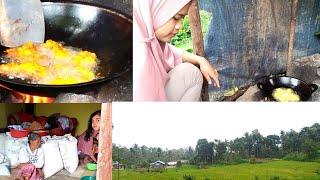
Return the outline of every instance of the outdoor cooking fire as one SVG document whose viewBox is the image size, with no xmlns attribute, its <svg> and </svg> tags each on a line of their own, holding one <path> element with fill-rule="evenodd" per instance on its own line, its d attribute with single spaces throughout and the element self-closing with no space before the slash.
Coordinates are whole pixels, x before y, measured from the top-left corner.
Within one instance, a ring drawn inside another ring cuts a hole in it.
<svg viewBox="0 0 320 180">
<path fill-rule="evenodd" d="M 11 98 L 15 100 L 12 101 L 16 101 L 20 103 L 53 103 L 55 98 L 51 97 L 39 96 L 31 95 L 18 92 L 12 92 L 11 97 Z"/>
<path fill-rule="evenodd" d="M 46 97 L 36 96 L 25 94 L 21 94 L 21 95 L 23 98 L 24 103 L 52 103 L 54 102 L 54 98 L 50 97 Z"/>
<path fill-rule="evenodd" d="M 5 86 L 0 84 L 1 91 L 5 92 L 3 91 L 9 92 L 10 96 L 9 95 L 10 101 L 10 102 L 19 103 L 53 103 L 55 99 L 55 98 L 52 97 L 38 96 L 27 94 L 15 91 Z"/>
</svg>

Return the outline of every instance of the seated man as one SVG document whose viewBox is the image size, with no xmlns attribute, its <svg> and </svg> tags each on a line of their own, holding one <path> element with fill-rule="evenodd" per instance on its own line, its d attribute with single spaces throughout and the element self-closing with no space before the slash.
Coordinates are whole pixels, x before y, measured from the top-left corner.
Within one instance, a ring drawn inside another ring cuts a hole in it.
<svg viewBox="0 0 320 180">
<path fill-rule="evenodd" d="M 19 157 L 19 162 L 20 164 L 18 165 L 19 171 L 16 180 L 40 180 L 44 179 L 44 174 L 41 168 L 44 166 L 44 153 L 41 147 L 41 137 L 36 133 L 30 133 L 28 137 L 28 145 L 27 147 L 20 150 Z"/>
</svg>

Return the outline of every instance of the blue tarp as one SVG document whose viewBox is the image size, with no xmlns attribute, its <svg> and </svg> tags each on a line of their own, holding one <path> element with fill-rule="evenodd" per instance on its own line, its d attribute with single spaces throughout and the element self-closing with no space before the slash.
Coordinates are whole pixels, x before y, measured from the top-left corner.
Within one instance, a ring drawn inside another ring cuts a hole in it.
<svg viewBox="0 0 320 180">
<path fill-rule="evenodd" d="M 205 38 L 205 51 L 208 58 L 219 70 L 222 87 L 220 92 L 230 88 L 234 85 L 238 86 L 242 86 L 262 77 L 270 74 L 284 72 L 286 68 L 288 49 L 288 43 L 290 27 L 291 5 L 291 0 L 200 0 L 199 4 L 201 9 L 211 12 L 213 16 L 208 32 Z M 319 23 L 320 15 L 320 0 L 300 0 L 298 5 L 297 18 L 296 40 L 294 48 L 294 52 L 295 58 L 301 56 L 314 53 L 319 51 L 320 47 L 319 39 L 314 36 L 314 32 L 320 29 Z M 219 90 L 211 87 L 208 93 L 214 93 Z"/>
</svg>

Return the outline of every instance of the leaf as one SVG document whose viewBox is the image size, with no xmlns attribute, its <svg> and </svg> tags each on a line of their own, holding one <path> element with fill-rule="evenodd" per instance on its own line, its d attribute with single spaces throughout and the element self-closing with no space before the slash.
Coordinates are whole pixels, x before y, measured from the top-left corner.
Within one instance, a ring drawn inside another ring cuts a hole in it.
<svg viewBox="0 0 320 180">
<path fill-rule="evenodd" d="M 192 53 L 193 52 L 192 41 L 190 25 L 189 16 L 186 16 L 181 22 L 183 27 L 177 34 L 175 37 L 173 37 L 170 43 L 178 48 L 185 50 Z M 212 18 L 212 14 L 209 12 L 202 10 L 200 11 L 201 25 L 203 34 L 205 37 L 206 32 L 207 32 Z"/>
</svg>

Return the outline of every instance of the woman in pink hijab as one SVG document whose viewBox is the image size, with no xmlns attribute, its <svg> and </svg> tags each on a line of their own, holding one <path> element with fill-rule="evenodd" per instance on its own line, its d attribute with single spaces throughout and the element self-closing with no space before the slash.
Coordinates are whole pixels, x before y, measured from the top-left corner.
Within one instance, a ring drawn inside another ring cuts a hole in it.
<svg viewBox="0 0 320 180">
<path fill-rule="evenodd" d="M 133 101 L 199 101 L 203 81 L 202 74 L 209 83 L 219 87 L 218 73 L 214 67 L 204 58 L 176 48 L 168 43 L 182 27 L 181 21 L 188 12 L 190 5 L 190 0 L 133 0 L 133 41 L 134 45 L 133 52 Z M 199 69 L 194 65 L 197 65 L 201 68 Z"/>
</svg>

